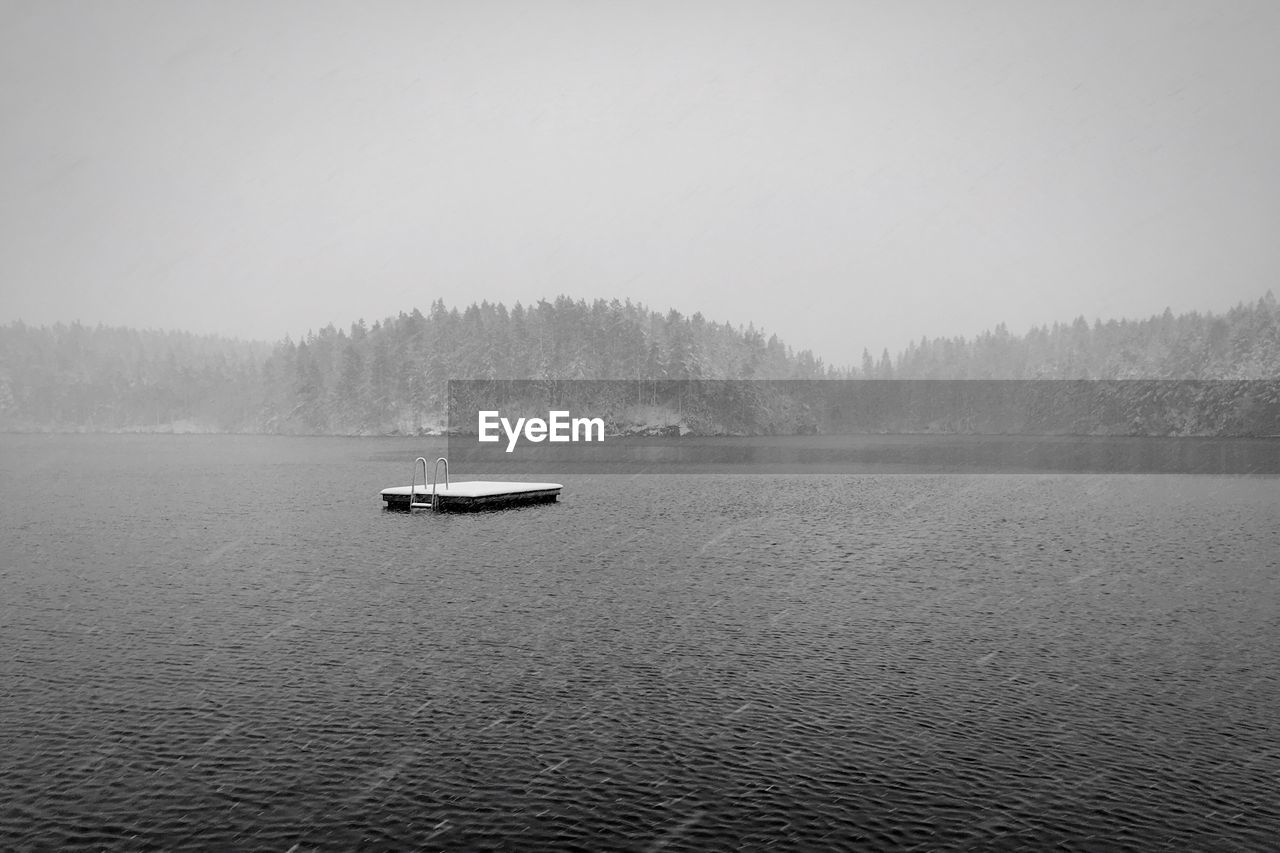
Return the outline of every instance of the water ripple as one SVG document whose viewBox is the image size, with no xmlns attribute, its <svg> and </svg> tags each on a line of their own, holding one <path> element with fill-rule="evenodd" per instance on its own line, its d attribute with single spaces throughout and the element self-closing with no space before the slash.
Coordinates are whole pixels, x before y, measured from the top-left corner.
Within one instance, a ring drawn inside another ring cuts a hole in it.
<svg viewBox="0 0 1280 853">
<path fill-rule="evenodd" d="M 1277 632 L 1280 583 L 1275 480 L 1187 477 L 580 477 L 557 505 L 463 518 L 379 512 L 376 490 L 398 480 L 395 465 L 370 462 L 360 443 L 329 442 L 324 465 L 240 465 L 228 450 L 193 463 L 210 484 L 177 509 L 165 497 L 191 477 L 191 456 L 114 455 L 99 463 L 118 488 L 69 516 L 27 494 L 4 493 L 5 596 L 0 605 L 0 673 L 6 688 L 0 715 L 0 848 L 17 850 L 704 849 L 1267 849 L 1280 834 Z"/>
</svg>

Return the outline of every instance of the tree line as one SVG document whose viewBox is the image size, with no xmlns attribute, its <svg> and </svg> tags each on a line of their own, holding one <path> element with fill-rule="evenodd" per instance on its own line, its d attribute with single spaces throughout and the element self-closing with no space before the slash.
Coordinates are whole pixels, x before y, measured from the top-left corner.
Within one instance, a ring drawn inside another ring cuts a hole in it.
<svg viewBox="0 0 1280 853">
<path fill-rule="evenodd" d="M 862 375 L 883 378 L 924 379 L 1172 379 L 1177 380 L 1280 379 L 1280 309 L 1271 290 L 1254 304 L 1240 304 L 1221 315 L 1192 312 L 1175 316 L 1170 309 L 1144 320 L 1096 320 L 1091 324 L 1080 316 L 1072 322 L 1034 328 L 1023 336 L 1011 335 L 1003 324 L 972 339 L 952 338 L 923 339 L 908 346 L 889 367 L 886 357 L 875 365 L 864 351 Z"/>
<path fill-rule="evenodd" d="M 1002 325 L 974 338 L 921 339 L 892 358 L 886 350 L 877 361 L 865 352 L 860 366 L 834 367 L 807 350 L 798 351 L 751 325 L 742 328 L 671 310 L 663 314 L 631 301 L 576 300 L 563 296 L 529 306 L 482 302 L 459 310 L 436 299 L 425 314 L 417 309 L 367 325 L 362 319 L 344 330 L 330 325 L 295 342 L 290 337 L 273 345 L 185 333 L 68 324 L 34 327 L 17 322 L 0 327 L 0 430 L 188 430 L 312 434 L 414 433 L 445 424 L 448 379 L 638 379 L 651 380 L 790 379 L 1274 379 L 1280 377 L 1280 309 L 1270 291 L 1261 299 L 1217 315 L 1165 313 L 1148 319 L 1065 323 L 1013 335 Z"/>
<path fill-rule="evenodd" d="M 289 337 L 274 345 L 187 334 L 68 324 L 36 328 L 17 322 L 0 328 L 0 429 L 166 430 L 185 429 L 296 434 L 367 434 L 412 433 L 444 424 L 448 379 L 649 378 L 674 380 L 740 378 L 822 378 L 838 376 L 809 351 L 798 352 L 752 326 L 736 327 L 672 310 L 663 315 L 634 302 L 574 300 L 564 296 L 530 306 L 481 303 L 459 310 L 436 300 L 425 314 L 417 309 L 367 325 L 363 319 L 342 330 L 332 324 L 295 342 Z"/>
</svg>

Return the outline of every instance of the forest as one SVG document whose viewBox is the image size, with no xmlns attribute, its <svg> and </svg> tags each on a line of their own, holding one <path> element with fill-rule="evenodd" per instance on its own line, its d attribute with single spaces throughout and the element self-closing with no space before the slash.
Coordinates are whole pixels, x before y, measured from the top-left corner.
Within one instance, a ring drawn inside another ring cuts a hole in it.
<svg viewBox="0 0 1280 853">
<path fill-rule="evenodd" d="M 17 321 L 0 327 L 0 431 L 242 432 L 247 433 L 375 435 L 432 433 L 445 428 L 449 379 L 497 380 L 637 379 L 659 381 L 749 379 L 1081 379 L 1280 380 L 1280 310 L 1271 291 L 1263 298 L 1219 314 L 1163 314 L 1142 320 L 1075 320 L 1014 335 L 1002 324 L 974 338 L 921 339 L 896 355 L 863 353 L 861 365 L 831 366 L 808 350 L 796 350 L 754 326 L 738 327 L 671 310 L 663 314 L 638 303 L 561 297 L 529 306 L 482 302 L 459 309 L 435 300 L 425 314 L 417 309 L 368 324 L 362 319 L 343 329 L 331 325 L 295 341 L 289 338 L 273 344 L 178 332 L 64 324 L 36 328 Z"/>
</svg>

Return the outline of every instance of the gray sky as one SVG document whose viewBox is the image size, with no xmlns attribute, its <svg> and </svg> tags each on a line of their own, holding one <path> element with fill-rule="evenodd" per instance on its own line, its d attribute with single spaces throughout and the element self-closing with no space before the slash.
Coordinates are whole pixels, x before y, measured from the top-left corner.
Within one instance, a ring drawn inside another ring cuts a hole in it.
<svg viewBox="0 0 1280 853">
<path fill-rule="evenodd" d="M 574 296 L 620 298 L 765 328 L 840 365 L 923 336 L 973 334 L 1003 321 L 1014 331 L 1056 320 L 1222 309 L 1280 287 L 1280 2 L 1015 1 L 1011 2 L 696 2 L 325 2 L 0 0 L 0 322 L 86 321 L 274 339 L 430 305 Z"/>
</svg>

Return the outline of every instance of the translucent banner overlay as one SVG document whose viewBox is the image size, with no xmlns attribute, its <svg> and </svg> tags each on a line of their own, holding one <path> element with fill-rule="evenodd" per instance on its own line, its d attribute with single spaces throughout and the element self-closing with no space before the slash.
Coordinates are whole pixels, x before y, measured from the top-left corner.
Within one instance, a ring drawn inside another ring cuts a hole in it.
<svg viewBox="0 0 1280 853">
<path fill-rule="evenodd" d="M 1040 472 L 1280 475 L 1280 381 L 1032 380 L 754 380 L 668 381 L 629 380 L 450 380 L 447 452 L 454 470 L 467 476 L 498 473 L 543 477 L 573 473 L 1033 473 Z"/>
</svg>

